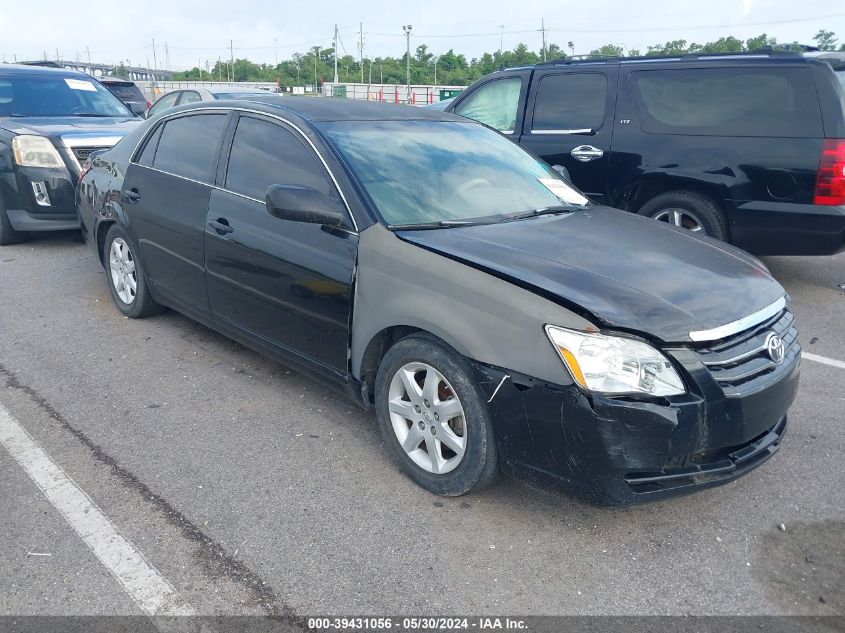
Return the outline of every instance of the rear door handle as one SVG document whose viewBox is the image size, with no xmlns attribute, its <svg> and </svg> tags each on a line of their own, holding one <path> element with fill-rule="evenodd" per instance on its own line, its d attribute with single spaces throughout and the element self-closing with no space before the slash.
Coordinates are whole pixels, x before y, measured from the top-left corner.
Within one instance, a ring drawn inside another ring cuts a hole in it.
<svg viewBox="0 0 845 633">
<path fill-rule="evenodd" d="M 126 201 L 130 203 L 134 203 L 138 202 L 141 198 L 141 194 L 137 188 L 131 188 L 133 189 L 123 190 L 123 195 Z"/>
<path fill-rule="evenodd" d="M 224 218 L 219 218 L 216 220 L 212 220 L 208 223 L 210 227 L 216 231 L 218 235 L 225 235 L 234 232 L 234 229 L 229 225 L 228 221 Z"/>
<path fill-rule="evenodd" d="M 582 145 L 574 148 L 571 152 L 571 156 L 575 159 L 581 162 L 589 162 L 603 157 L 604 151 L 591 145 Z"/>
</svg>

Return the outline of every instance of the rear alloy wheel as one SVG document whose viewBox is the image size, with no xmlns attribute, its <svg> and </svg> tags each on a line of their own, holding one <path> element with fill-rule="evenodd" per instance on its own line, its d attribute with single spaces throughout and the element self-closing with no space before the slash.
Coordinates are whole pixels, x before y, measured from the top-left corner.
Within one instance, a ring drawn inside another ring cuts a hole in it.
<svg viewBox="0 0 845 633">
<path fill-rule="evenodd" d="M 111 242 L 109 257 L 109 267 L 110 277 L 116 293 L 122 302 L 128 306 L 134 302 L 137 292 L 137 271 L 134 258 L 128 245 L 122 238 L 117 238 Z"/>
<path fill-rule="evenodd" d="M 382 437 L 393 459 L 414 482 L 435 494 L 457 496 L 489 484 L 496 472 L 497 457 L 489 410 L 473 376 L 473 369 L 466 359 L 434 337 L 424 334 L 416 334 L 401 340 L 388 350 L 379 366 L 375 387 L 376 411 Z"/>
<path fill-rule="evenodd" d="M 131 318 L 141 318 L 162 312 L 162 307 L 154 301 L 149 292 L 142 266 L 125 233 L 116 223 L 109 228 L 104 245 L 103 258 L 109 283 L 109 290 L 115 304 L 122 313 Z"/>
<path fill-rule="evenodd" d="M 723 212 L 715 202 L 706 196 L 693 191 L 673 191 L 658 195 L 644 204 L 638 213 L 652 218 L 698 234 L 702 234 L 724 241 L 728 240 L 728 234 L 727 223 Z"/>
<path fill-rule="evenodd" d="M 675 208 L 661 210 L 652 217 L 656 220 L 666 222 L 693 232 L 699 232 L 704 230 L 699 219 L 693 214 L 683 209 Z"/>
</svg>

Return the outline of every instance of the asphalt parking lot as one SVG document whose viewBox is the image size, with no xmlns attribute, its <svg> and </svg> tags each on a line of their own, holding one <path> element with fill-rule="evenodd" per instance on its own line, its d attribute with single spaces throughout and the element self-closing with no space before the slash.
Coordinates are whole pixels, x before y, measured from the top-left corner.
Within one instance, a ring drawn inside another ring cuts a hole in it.
<svg viewBox="0 0 845 633">
<path fill-rule="evenodd" d="M 112 305 L 99 263 L 77 233 L 63 233 L 0 249 L 0 403 L 167 584 L 175 604 L 202 614 L 652 614 L 845 614 L 845 336 L 845 254 L 827 258 L 767 258 L 766 263 L 791 294 L 805 353 L 800 391 L 781 451 L 765 465 L 735 483 L 687 497 L 625 510 L 588 506 L 558 491 L 504 478 L 484 492 L 454 499 L 437 498 L 415 486 L 394 467 L 380 446 L 373 420 L 329 390 L 171 311 L 148 320 L 127 320 Z M 0 450 L 0 514 L 4 528 L 0 544 L 0 614 L 141 614 L 140 608 L 8 451 Z"/>
</svg>

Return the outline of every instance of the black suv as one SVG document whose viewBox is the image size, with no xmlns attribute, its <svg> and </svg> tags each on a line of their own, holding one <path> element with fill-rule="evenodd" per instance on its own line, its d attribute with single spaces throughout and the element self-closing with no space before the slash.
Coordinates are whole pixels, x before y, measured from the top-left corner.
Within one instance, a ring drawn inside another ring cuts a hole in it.
<svg viewBox="0 0 845 633">
<path fill-rule="evenodd" d="M 79 228 L 75 197 L 75 187 L 86 159 L 93 151 L 111 147 L 141 121 L 97 80 L 88 75 L 70 70 L 26 65 L 1 65 L 0 70 L 0 246 L 25 240 L 29 232 Z"/>
<path fill-rule="evenodd" d="M 145 112 L 151 105 L 139 88 L 133 81 L 125 80 L 113 77 L 104 77 L 100 79 L 101 83 L 137 115 L 143 117 Z"/>
<path fill-rule="evenodd" d="M 472 84 L 447 110 L 482 122 L 504 133 L 551 164 L 567 168 L 570 179 L 596 201 L 662 220 L 733 243 L 757 254 L 833 254 L 845 249 L 845 53 L 759 51 L 755 53 L 638 58 L 601 58 L 557 61 L 495 72 Z"/>
</svg>

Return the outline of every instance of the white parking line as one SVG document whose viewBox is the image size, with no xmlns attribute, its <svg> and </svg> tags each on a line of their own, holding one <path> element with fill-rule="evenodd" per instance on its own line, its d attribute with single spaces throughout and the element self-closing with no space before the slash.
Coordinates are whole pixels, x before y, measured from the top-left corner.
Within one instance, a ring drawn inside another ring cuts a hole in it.
<svg viewBox="0 0 845 633">
<path fill-rule="evenodd" d="M 100 561 L 114 576 L 139 608 L 151 616 L 195 615 L 195 610 L 186 602 L 181 600 L 174 588 L 117 529 L 86 493 L 55 463 L 17 420 L 0 403 L 0 442 L 88 546 Z"/>
<path fill-rule="evenodd" d="M 839 368 L 841 369 L 845 369 L 845 362 L 810 353 L 802 351 L 802 358 L 816 362 Z"/>
</svg>

